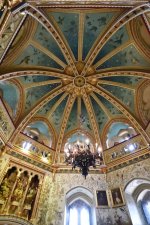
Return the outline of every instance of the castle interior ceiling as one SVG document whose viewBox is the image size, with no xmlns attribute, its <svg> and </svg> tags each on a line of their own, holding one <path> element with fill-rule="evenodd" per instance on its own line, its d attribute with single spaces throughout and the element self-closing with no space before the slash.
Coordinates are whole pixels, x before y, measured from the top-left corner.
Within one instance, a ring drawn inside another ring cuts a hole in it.
<svg viewBox="0 0 150 225">
<path fill-rule="evenodd" d="M 0 94 L 3 106 L 11 119 L 11 134 L 1 140 L 9 146 L 20 146 L 27 137 L 33 144 L 38 140 L 41 145 L 52 153 L 51 165 L 63 166 L 64 149 L 66 143 L 72 143 L 80 135 L 88 137 L 93 145 L 97 145 L 103 153 L 112 146 L 126 139 L 119 139 L 121 135 L 124 131 L 132 131 L 131 137 L 141 135 L 143 142 L 143 147 L 149 143 L 149 136 L 146 130 L 150 119 L 150 84 L 149 80 L 150 60 L 150 40 L 149 36 L 150 24 L 150 6 L 146 1 L 137 3 L 133 0 L 133 5 L 115 5 L 115 2 L 109 7 L 96 5 L 90 6 L 72 5 L 57 7 L 57 4 L 50 7 L 47 1 L 41 1 L 36 5 L 35 1 L 31 1 L 23 2 L 18 4 L 15 2 L 10 11 L 6 13 L 5 9 L 1 12 L 0 71 Z M 18 155 L 9 149 L 8 152 L 14 156 L 19 157 Z M 35 135 L 33 139 L 33 132 Z"/>
</svg>

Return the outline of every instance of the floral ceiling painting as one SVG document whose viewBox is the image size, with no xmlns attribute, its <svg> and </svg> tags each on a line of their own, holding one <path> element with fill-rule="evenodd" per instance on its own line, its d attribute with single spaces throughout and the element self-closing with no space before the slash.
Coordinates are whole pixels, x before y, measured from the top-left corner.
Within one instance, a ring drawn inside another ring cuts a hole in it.
<svg viewBox="0 0 150 225">
<path fill-rule="evenodd" d="M 137 97 L 141 85 L 148 80 L 148 76 L 144 75 L 137 70 L 147 71 L 150 65 L 150 61 L 147 55 L 137 43 L 135 33 L 132 22 L 128 22 L 118 27 L 112 32 L 108 32 L 123 12 L 122 8 L 111 8 L 89 9 L 83 10 L 75 9 L 70 12 L 65 9 L 57 9 L 43 8 L 45 22 L 43 22 L 39 16 L 39 20 L 29 15 L 25 19 L 22 27 L 18 33 L 4 59 L 2 65 L 2 70 L 8 66 L 10 71 L 16 69 L 19 71 L 20 76 L 12 77 L 11 84 L 7 82 L 0 82 L 0 88 L 4 94 L 0 97 L 9 105 L 13 112 L 12 117 L 18 111 L 18 116 L 16 124 L 22 132 L 29 125 L 34 118 L 39 118 L 39 122 L 33 127 L 40 132 L 42 128 L 42 120 L 53 129 L 54 134 L 57 138 L 55 148 L 61 145 L 66 135 L 69 137 L 74 133 L 79 130 L 89 134 L 95 142 L 102 146 L 101 140 L 111 122 L 113 125 L 108 133 L 108 139 L 112 138 L 111 133 L 114 128 L 117 136 L 120 129 L 127 129 L 130 123 L 134 130 L 133 116 L 140 123 L 136 133 L 139 133 L 141 125 L 144 122 L 146 126 L 150 118 L 149 113 L 149 86 L 145 87 L 139 101 Z M 22 99 L 20 100 L 18 91 L 15 82 L 21 87 Z M 113 121 L 119 121 L 120 118 L 119 128 L 115 128 Z M 45 129 L 44 134 L 53 140 L 53 135 L 49 134 Z M 27 23 L 31 20 L 30 32 L 27 32 Z M 22 100 L 22 105 L 17 104 Z M 144 109 L 144 117 L 141 112 Z M 17 125 L 22 123 L 24 120 L 24 125 Z M 14 97 L 11 101 L 12 92 Z M 141 16 L 134 19 L 139 20 Z M 128 121 L 123 124 L 123 120 Z M 60 147 L 59 151 L 64 151 Z M 107 34 L 107 38 L 103 39 Z"/>
</svg>

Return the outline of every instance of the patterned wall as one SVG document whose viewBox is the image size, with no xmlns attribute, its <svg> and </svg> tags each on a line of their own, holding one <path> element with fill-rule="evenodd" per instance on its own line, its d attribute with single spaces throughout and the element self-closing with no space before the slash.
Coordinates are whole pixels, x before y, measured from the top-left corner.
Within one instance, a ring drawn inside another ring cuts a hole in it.
<svg viewBox="0 0 150 225">
<path fill-rule="evenodd" d="M 93 194 L 95 198 L 95 190 L 109 190 L 119 186 L 123 189 L 128 182 L 134 178 L 141 178 L 150 179 L 150 173 L 149 175 L 150 165 L 150 159 L 141 162 L 116 171 L 110 173 L 106 176 L 102 174 L 93 175 L 95 174 L 89 174 L 86 180 L 79 174 L 63 174 L 55 174 L 55 181 L 53 181 L 52 174 L 46 176 L 43 186 L 43 189 L 40 200 L 40 205 L 38 213 L 37 224 L 40 225 L 62 225 L 63 223 L 65 204 L 65 194 L 71 189 L 77 186 L 81 186 L 89 189 Z M 106 225 L 110 224 L 117 225 L 130 225 L 132 224 L 129 217 L 128 211 L 126 205 L 116 208 L 108 207 L 110 208 L 96 208 L 97 225 Z M 110 197 L 110 190 L 109 195 Z M 96 198 L 95 203 L 96 205 Z"/>
</svg>

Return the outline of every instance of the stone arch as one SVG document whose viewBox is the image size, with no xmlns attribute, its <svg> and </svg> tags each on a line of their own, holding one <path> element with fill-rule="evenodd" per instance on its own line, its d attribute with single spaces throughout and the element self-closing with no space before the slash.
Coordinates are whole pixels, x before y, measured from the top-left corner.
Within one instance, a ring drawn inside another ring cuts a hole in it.
<svg viewBox="0 0 150 225">
<path fill-rule="evenodd" d="M 146 219 L 145 215 L 141 207 L 140 201 L 141 201 L 150 190 L 150 180 L 141 178 L 137 178 L 132 180 L 125 186 L 124 192 L 125 190 L 125 196 L 127 204 L 130 214 L 130 215 L 133 225 L 147 225 L 149 224 Z"/>
<path fill-rule="evenodd" d="M 91 215 L 92 221 L 92 225 L 96 225 L 96 221 L 95 206 L 96 205 L 93 193 L 88 189 L 84 187 L 80 186 L 76 186 L 78 187 L 75 187 L 70 190 L 66 193 L 65 204 L 66 202 L 65 207 L 66 205 L 65 210 L 65 222 L 64 224 L 66 225 L 67 224 L 68 210 L 69 206 L 78 200 L 80 200 L 87 204 L 91 209 Z"/>
</svg>

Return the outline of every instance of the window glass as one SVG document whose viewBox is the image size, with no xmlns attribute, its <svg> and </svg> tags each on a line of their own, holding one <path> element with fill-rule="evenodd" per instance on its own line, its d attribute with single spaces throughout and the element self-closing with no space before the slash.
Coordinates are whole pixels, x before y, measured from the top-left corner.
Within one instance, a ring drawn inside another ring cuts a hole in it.
<svg viewBox="0 0 150 225">
<path fill-rule="evenodd" d="M 75 208 L 70 208 L 70 212 L 69 221 L 69 225 L 78 225 L 78 212 L 76 208 L 74 207 Z"/>
<path fill-rule="evenodd" d="M 90 221 L 91 219 L 90 220 L 91 214 L 91 210 L 90 206 L 85 203 L 84 201 L 78 200 L 76 201 L 70 205 L 69 210 L 69 220 L 68 218 L 69 224 L 66 225 L 91 225 Z"/>
</svg>

